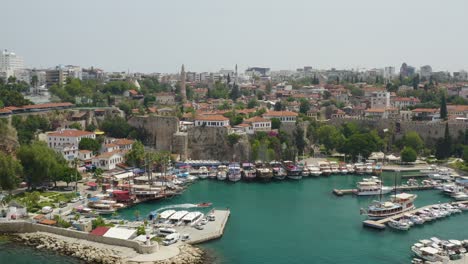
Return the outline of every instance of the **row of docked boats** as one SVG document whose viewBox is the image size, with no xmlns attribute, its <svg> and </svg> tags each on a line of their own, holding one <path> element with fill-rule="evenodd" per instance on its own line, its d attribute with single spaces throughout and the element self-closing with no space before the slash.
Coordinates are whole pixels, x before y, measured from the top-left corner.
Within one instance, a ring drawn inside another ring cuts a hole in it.
<svg viewBox="0 0 468 264">
<path fill-rule="evenodd" d="M 388 226 L 394 229 L 407 231 L 414 225 L 421 225 L 427 222 L 433 221 L 442 218 L 450 216 L 450 215 L 460 213 L 468 209 L 464 204 L 459 205 L 455 204 L 442 204 L 438 205 L 435 205 L 431 207 L 422 209 L 415 212 L 411 214 L 410 213 L 404 214 L 399 220 L 393 219 L 388 222 Z"/>
<path fill-rule="evenodd" d="M 196 169 L 192 168 L 188 169 L 185 175 L 179 175 L 184 176 L 190 175 L 199 179 L 217 179 L 222 181 L 227 180 L 234 182 L 240 181 L 242 179 L 249 181 L 254 180 L 268 181 L 272 179 L 279 180 L 283 180 L 287 178 L 295 180 L 299 180 L 303 177 L 309 177 L 327 176 L 333 174 L 379 174 L 381 171 L 381 167 L 362 163 L 350 164 L 340 163 L 333 161 L 324 161 L 320 162 L 316 165 L 308 165 L 296 164 L 291 161 L 273 161 L 268 163 L 262 162 L 257 162 L 253 163 L 247 162 L 243 163 L 233 162 L 226 165 L 222 164 L 215 167 L 202 166 Z"/>
<path fill-rule="evenodd" d="M 418 257 L 412 260 L 412 263 L 424 263 L 428 262 L 433 263 L 451 263 L 449 262 L 462 259 L 466 256 L 468 248 L 468 240 L 442 240 L 436 237 L 431 237 L 433 238 L 420 240 L 411 247 L 412 252 Z"/>
</svg>

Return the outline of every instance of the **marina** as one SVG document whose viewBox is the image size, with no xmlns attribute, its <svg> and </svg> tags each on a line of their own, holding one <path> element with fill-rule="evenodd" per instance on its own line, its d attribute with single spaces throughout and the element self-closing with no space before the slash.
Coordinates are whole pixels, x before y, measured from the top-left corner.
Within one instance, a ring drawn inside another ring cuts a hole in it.
<svg viewBox="0 0 468 264">
<path fill-rule="evenodd" d="M 434 190 L 439 185 L 433 186 L 427 186 L 421 185 L 417 186 L 403 186 L 391 187 L 394 192 L 396 188 L 397 191 L 411 191 L 430 190 Z M 354 194 L 357 192 L 357 189 L 333 189 L 332 193 L 336 195 L 337 196 L 341 196 L 345 195 Z"/>
</svg>

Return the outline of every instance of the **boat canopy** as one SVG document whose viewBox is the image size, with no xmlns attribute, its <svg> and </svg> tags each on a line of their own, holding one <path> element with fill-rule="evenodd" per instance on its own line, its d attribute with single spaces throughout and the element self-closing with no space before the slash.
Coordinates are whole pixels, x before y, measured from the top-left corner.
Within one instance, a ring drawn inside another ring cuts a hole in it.
<svg viewBox="0 0 468 264">
<path fill-rule="evenodd" d="M 188 211 L 179 211 L 175 213 L 168 218 L 171 220 L 173 220 L 178 221 L 182 219 L 185 215 L 189 213 Z"/>
<path fill-rule="evenodd" d="M 187 221 L 191 222 L 201 216 L 203 214 L 200 212 L 191 212 L 189 213 L 182 218 L 183 221 Z"/>
<path fill-rule="evenodd" d="M 167 211 L 163 211 L 160 215 L 160 218 L 163 219 L 167 219 L 177 211 L 174 210 L 165 210 Z"/>
<path fill-rule="evenodd" d="M 439 251 L 437 249 L 430 247 L 425 247 L 421 248 L 421 251 L 425 253 L 427 253 L 433 255 L 437 254 Z"/>
</svg>

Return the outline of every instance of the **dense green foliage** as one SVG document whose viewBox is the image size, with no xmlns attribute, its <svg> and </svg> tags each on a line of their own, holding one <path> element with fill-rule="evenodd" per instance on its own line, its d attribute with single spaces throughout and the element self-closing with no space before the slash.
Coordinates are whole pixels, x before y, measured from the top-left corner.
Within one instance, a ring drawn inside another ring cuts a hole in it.
<svg viewBox="0 0 468 264">
<path fill-rule="evenodd" d="M 145 154 L 144 147 L 142 143 L 138 141 L 136 141 L 133 145 L 132 150 L 131 150 L 125 155 L 126 163 L 127 165 L 135 167 L 141 167 L 144 163 L 145 165 Z"/>
<path fill-rule="evenodd" d="M 26 92 L 29 88 L 29 85 L 26 83 L 17 81 L 15 77 L 11 77 L 6 81 L 0 78 L 0 108 L 11 106 L 20 106 L 33 104 L 32 102 L 24 98 L 22 92 Z"/>
<path fill-rule="evenodd" d="M 101 146 L 99 142 L 95 139 L 89 138 L 82 138 L 80 141 L 79 145 L 79 149 L 82 150 L 89 150 L 93 152 L 95 154 L 99 152 Z"/>
<path fill-rule="evenodd" d="M 10 191 L 16 188 L 20 181 L 20 177 L 22 174 L 23 168 L 20 162 L 11 156 L 7 155 L 0 151 L 0 185 L 1 189 Z"/>
<path fill-rule="evenodd" d="M 45 117 L 40 115 L 29 115 L 25 118 L 22 116 L 16 116 L 18 115 L 12 117 L 12 125 L 17 129 L 18 140 L 20 144 L 29 144 L 34 138 L 37 131 L 49 131 L 51 128 L 49 120 Z"/>
<path fill-rule="evenodd" d="M 412 162 L 416 161 L 417 155 L 416 151 L 411 147 L 407 146 L 409 147 L 404 147 L 400 154 L 401 156 L 401 161 L 404 162 Z"/>
</svg>

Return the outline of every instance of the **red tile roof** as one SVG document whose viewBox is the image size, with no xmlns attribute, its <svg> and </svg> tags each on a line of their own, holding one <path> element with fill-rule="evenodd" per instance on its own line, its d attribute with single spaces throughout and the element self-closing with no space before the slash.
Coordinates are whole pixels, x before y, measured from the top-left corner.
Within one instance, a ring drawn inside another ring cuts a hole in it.
<svg viewBox="0 0 468 264">
<path fill-rule="evenodd" d="M 110 229 L 109 227 L 99 226 L 101 227 L 97 227 L 89 233 L 91 234 L 91 235 L 102 236 Z"/>
<path fill-rule="evenodd" d="M 256 116 L 248 119 L 246 119 L 243 121 L 246 123 L 251 123 L 266 122 L 272 122 L 269 120 L 259 116 Z"/>
<path fill-rule="evenodd" d="M 289 116 L 293 117 L 298 116 L 298 114 L 294 112 L 288 111 L 269 111 L 263 115 L 264 117 L 267 116 L 274 117 Z"/>
<path fill-rule="evenodd" d="M 206 121 L 226 121 L 230 119 L 221 115 L 200 115 L 196 117 L 195 120 Z"/>
<path fill-rule="evenodd" d="M 79 137 L 91 135 L 95 135 L 93 134 L 95 133 L 86 131 L 69 129 L 70 130 L 64 130 L 60 131 L 50 132 L 49 131 L 48 136 L 65 137 Z"/>
</svg>

